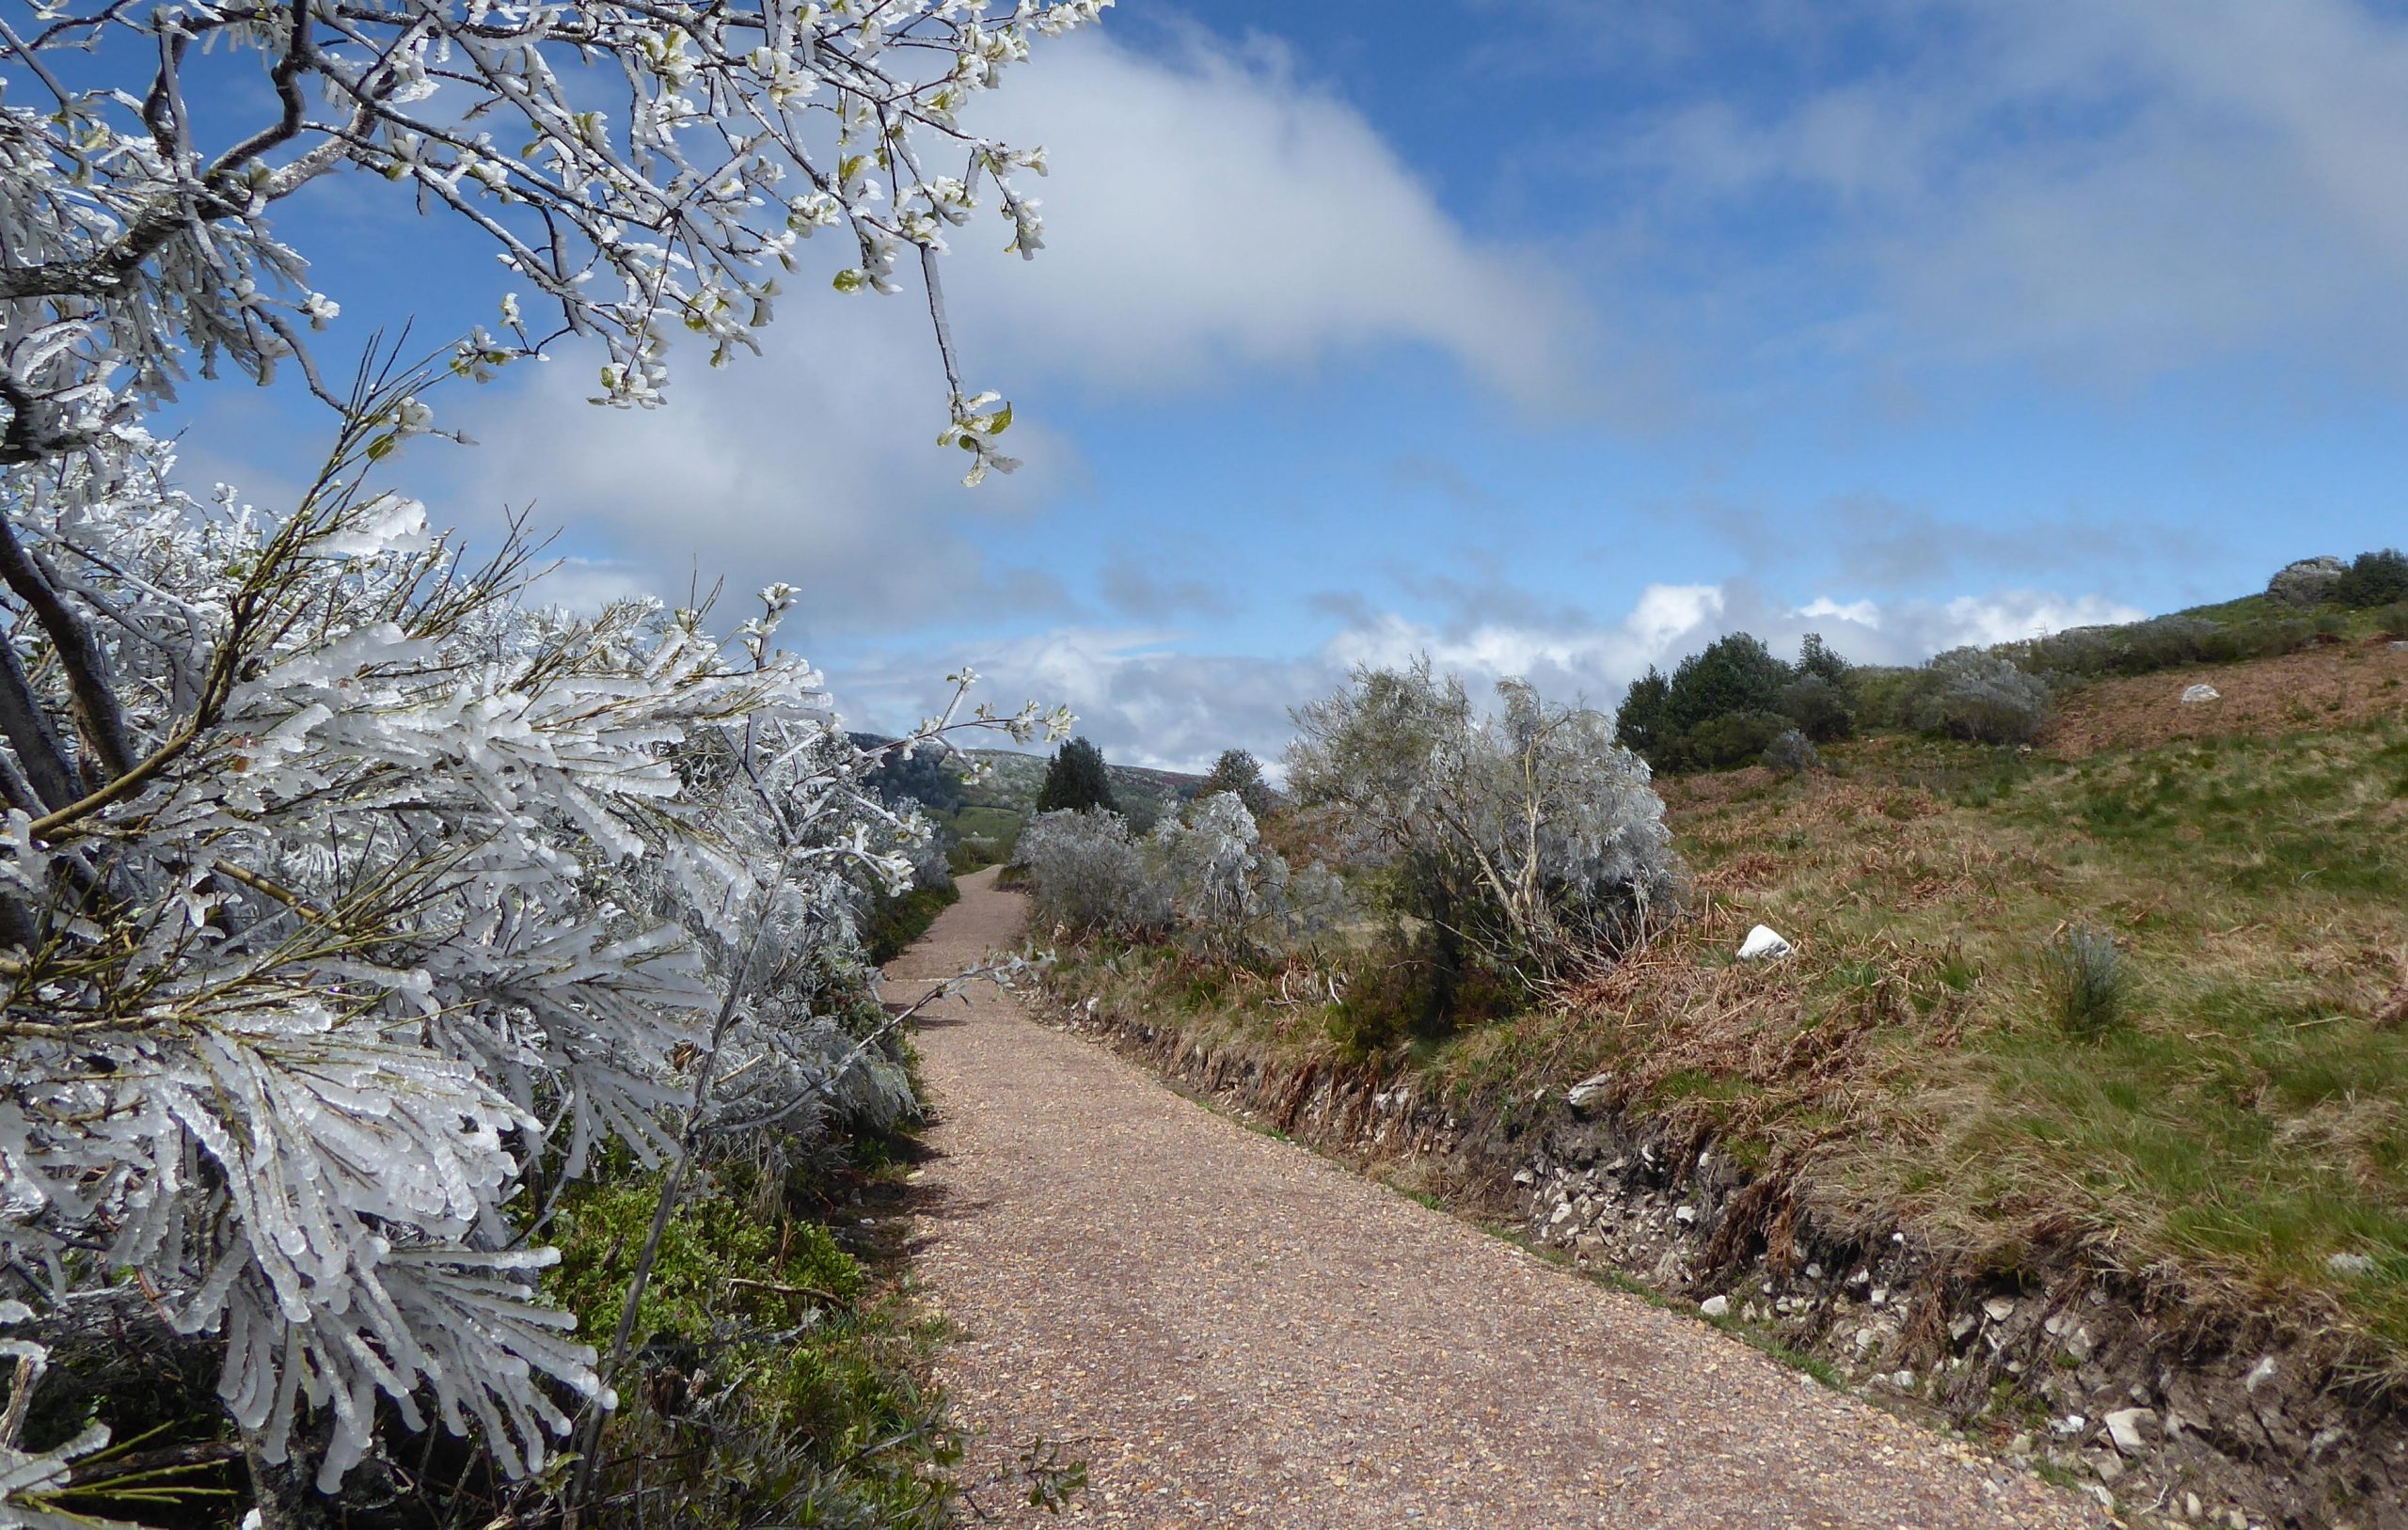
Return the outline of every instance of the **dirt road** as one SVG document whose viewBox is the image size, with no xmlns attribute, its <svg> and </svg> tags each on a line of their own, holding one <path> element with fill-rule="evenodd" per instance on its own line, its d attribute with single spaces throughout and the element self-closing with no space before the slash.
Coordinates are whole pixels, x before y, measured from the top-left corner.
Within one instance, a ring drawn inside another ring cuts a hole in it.
<svg viewBox="0 0 2408 1530">
<path fill-rule="evenodd" d="M 1195 1105 L 1101 1049 L 1033 1024 L 1010 999 L 988 989 L 946 1005 L 919 1034 L 937 1119 L 920 1242 L 924 1285 L 962 1333 L 941 1364 L 958 1422 L 979 1432 L 969 1479 L 1005 1468 L 1038 1436 L 1090 1462 L 1091 1486 L 1060 1521 L 1014 1505 L 1008 1488 L 980 1493 L 979 1504 L 1007 1523 L 1339 1530 L 1342 1527 L 1765 1526 L 2072 1526 L 2104 1522 L 2095 1507 L 1811 1381 L 1706 1327 L 1562 1271 L 1485 1233 Z M 888 969 L 896 995 L 1018 939 L 1022 900 L 991 887 L 992 873 L 974 876 L 925 941 Z"/>
</svg>

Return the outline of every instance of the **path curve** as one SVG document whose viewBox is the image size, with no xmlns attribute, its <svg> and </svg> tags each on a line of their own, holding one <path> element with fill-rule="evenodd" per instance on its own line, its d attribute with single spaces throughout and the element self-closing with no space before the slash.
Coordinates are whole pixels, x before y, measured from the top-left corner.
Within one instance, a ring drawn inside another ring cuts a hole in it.
<svg viewBox="0 0 2408 1530">
<path fill-rule="evenodd" d="M 1208 1112 L 1103 1049 L 1034 1024 L 1010 998 L 985 987 L 935 1012 L 917 1035 L 935 1117 L 918 1242 L 921 1284 L 961 1333 L 939 1362 L 958 1423 L 978 1433 L 964 1480 L 1006 1468 L 1035 1437 L 1062 1441 L 1091 1466 L 1091 1487 L 1060 1520 L 1014 1505 L 1007 1489 L 978 1495 L 1001 1522 L 1162 1527 L 1486 1530 L 1559 1526 L 2066 1527 L 2103 1522 L 2092 1506 L 1807 1380 L 1706 1327 L 1593 1284 L 1312 1155 Z M 886 969 L 895 999 L 1019 939 L 1022 900 L 974 875 L 925 940 Z"/>
</svg>

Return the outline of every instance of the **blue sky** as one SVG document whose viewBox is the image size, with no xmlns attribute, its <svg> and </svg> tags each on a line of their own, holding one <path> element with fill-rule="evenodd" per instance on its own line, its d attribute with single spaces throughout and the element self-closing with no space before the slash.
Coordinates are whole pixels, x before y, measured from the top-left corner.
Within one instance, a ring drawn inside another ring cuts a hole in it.
<svg viewBox="0 0 2408 1530">
<path fill-rule="evenodd" d="M 577 351 L 436 402 L 483 444 L 416 450 L 401 475 L 446 521 L 489 528 L 506 502 L 562 528 L 564 594 L 790 578 L 807 592 L 794 637 L 864 724 L 908 721 L 959 662 L 990 673 L 993 701 L 1067 702 L 1115 759 L 1193 765 L 1231 743 L 1276 753 L 1287 710 L 1365 663 L 1427 651 L 1474 680 L 1526 672 L 1550 692 L 1609 703 L 1632 675 L 1741 626 L 1785 643 L 1814 628 L 1853 657 L 1880 660 L 2242 593 L 2289 559 L 2408 541 L 2408 8 L 2353 0 L 2026 0 L 2012 7 L 1888 0 L 1495 0 L 1464 4 L 1124 0 L 1101 31 L 1045 52 L 985 106 L 997 132 L 1050 147 L 1049 250 L 1027 266 L 963 242 L 950 281 L 971 378 L 1015 400 L 1022 473 L 968 492 L 933 444 L 943 391 L 912 304 L 800 292 L 784 302 L 763 357 L 715 374 L 689 366 L 656 416 L 609 414 L 581 402 L 598 357 Z M 344 309 L 330 355 L 409 312 L 430 340 L 489 319 L 503 285 L 486 249 L 375 185 L 334 183 L 278 219 Z M 219 385 L 194 394 L 188 463 L 273 502 L 324 427 L 293 399 Z"/>
</svg>

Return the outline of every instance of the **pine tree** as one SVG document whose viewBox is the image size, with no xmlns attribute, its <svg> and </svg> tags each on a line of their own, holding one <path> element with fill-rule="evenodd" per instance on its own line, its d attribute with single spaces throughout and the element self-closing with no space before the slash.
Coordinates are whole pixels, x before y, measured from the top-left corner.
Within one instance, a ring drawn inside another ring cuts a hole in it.
<svg viewBox="0 0 2408 1530">
<path fill-rule="evenodd" d="M 1665 715 L 1671 684 L 1652 664 L 1643 677 L 1632 683 L 1615 717 L 1615 741 L 1659 766 L 1671 732 Z"/>
<path fill-rule="evenodd" d="M 1104 758 L 1099 749 L 1082 735 L 1063 745 L 1050 765 L 1036 804 L 1037 812 L 1098 810 L 1117 812 L 1119 808 L 1109 782 Z"/>
</svg>

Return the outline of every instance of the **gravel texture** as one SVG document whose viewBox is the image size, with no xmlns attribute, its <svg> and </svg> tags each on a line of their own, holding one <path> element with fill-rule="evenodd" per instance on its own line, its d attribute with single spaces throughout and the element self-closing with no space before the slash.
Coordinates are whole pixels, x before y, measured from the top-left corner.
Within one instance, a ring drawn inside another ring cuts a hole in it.
<svg viewBox="0 0 2408 1530">
<path fill-rule="evenodd" d="M 940 1363 L 958 1423 L 976 1432 L 964 1480 L 1004 1477 L 1035 1438 L 1089 1462 L 1090 1485 L 1060 1521 L 1018 1504 L 1010 1483 L 979 1491 L 976 1505 L 1004 1523 L 1208 1527 L 1773 1526 L 2071 1526 L 2104 1522 L 2095 1506 L 1821 1386 L 1703 1325 L 1591 1283 L 1310 1154 L 1204 1110 L 1103 1049 L 1034 1024 L 1009 997 L 986 988 L 933 1011 L 918 1035 L 936 1115 L 918 1241 L 922 1283 L 960 1333 Z M 1022 899 L 992 888 L 992 873 L 972 877 L 923 943 L 888 969 L 895 997 L 1018 939 Z"/>
</svg>

